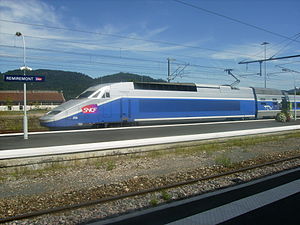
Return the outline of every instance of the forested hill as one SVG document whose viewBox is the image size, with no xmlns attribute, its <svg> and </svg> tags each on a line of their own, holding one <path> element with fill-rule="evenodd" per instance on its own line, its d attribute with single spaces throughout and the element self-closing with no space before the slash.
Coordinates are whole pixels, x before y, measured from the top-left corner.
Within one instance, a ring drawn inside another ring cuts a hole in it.
<svg viewBox="0 0 300 225">
<path fill-rule="evenodd" d="M 77 96 L 83 91 L 89 87 L 95 85 L 103 83 L 120 82 L 133 81 L 156 82 L 165 82 L 164 80 L 160 79 L 157 80 L 147 76 L 141 76 L 136 74 L 124 73 L 119 73 L 105 76 L 97 78 L 92 78 L 89 76 L 81 73 L 64 71 L 54 70 L 45 70 L 41 69 L 27 72 L 26 71 L 26 75 L 41 75 L 46 77 L 46 81 L 41 83 L 27 83 L 27 90 L 52 90 L 63 91 L 66 101 Z M 23 71 L 18 70 L 14 70 L 3 73 L 0 73 L 1 77 L 0 82 L 0 90 L 23 90 L 23 83 L 19 82 L 4 82 L 3 79 L 4 75 L 23 75 Z"/>
</svg>

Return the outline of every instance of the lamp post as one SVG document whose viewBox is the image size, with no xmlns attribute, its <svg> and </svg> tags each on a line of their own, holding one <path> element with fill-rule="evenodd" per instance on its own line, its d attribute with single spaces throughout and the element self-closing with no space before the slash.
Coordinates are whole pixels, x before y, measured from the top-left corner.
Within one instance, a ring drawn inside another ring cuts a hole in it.
<svg viewBox="0 0 300 225">
<path fill-rule="evenodd" d="M 26 83 L 25 81 L 23 86 L 24 88 L 24 96 L 23 101 L 24 99 L 24 105 L 23 110 L 24 112 L 23 123 L 24 139 L 28 139 L 28 125 L 27 110 L 27 106 L 26 89 Z M 24 76 L 26 75 L 26 71 L 31 71 L 32 69 L 26 66 L 26 53 L 25 40 L 24 35 L 20 32 L 16 32 L 16 36 L 22 36 L 23 44 L 23 66 L 19 69 L 24 71 Z"/>
<path fill-rule="evenodd" d="M 267 72 L 266 71 L 266 62 L 265 60 L 264 63 L 264 88 L 268 87 L 267 86 L 266 79 Z M 260 45 L 264 45 L 264 59 L 266 60 L 266 45 L 270 43 L 266 42 L 264 42 Z"/>
</svg>

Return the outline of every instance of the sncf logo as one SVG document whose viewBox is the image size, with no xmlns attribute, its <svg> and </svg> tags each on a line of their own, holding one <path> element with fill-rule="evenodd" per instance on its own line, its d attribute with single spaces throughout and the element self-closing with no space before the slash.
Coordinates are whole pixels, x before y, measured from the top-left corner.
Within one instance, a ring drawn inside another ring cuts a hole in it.
<svg viewBox="0 0 300 225">
<path fill-rule="evenodd" d="M 98 108 L 96 104 L 90 104 L 92 105 L 88 105 L 81 108 L 83 113 L 89 114 L 92 113 L 96 113 L 98 110 Z"/>
</svg>

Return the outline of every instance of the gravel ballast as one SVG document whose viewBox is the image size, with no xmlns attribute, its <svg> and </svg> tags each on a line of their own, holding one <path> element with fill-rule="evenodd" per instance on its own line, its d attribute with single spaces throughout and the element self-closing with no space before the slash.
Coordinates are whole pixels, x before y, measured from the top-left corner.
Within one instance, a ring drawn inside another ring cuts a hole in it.
<svg viewBox="0 0 300 225">
<path fill-rule="evenodd" d="M 26 171 L 8 174 L 0 173 L 0 218 L 12 216 L 37 210 L 62 206 L 66 204 L 73 204 L 136 191 L 207 176 L 235 169 L 269 161 L 276 160 L 300 154 L 300 132 L 294 132 L 290 134 L 272 135 L 261 137 L 253 137 L 251 141 L 240 141 L 243 139 L 233 139 L 230 143 L 213 141 L 195 146 L 150 152 L 119 156 L 103 157 L 78 166 L 66 167 L 57 165 L 56 167 L 37 171 Z M 158 193 L 154 193 L 116 201 L 60 213 L 52 214 L 19 221 L 8 222 L 5 224 L 77 224 L 86 222 L 96 218 L 102 218 L 134 210 L 154 206 L 172 200 L 179 199 L 213 190 L 222 187 L 235 184 L 234 180 L 246 181 L 300 165 L 299 159 L 251 171 L 211 180 L 204 181 L 178 188 L 174 188 Z"/>
</svg>

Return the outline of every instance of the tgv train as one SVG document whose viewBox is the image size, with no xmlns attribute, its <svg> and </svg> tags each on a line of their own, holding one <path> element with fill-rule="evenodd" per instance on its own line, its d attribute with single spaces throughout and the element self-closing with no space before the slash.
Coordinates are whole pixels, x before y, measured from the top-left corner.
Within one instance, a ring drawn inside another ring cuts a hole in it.
<svg viewBox="0 0 300 225">
<path fill-rule="evenodd" d="M 112 123 L 126 123 L 147 122 L 172 121 L 203 120 L 234 118 L 246 119 L 253 118 L 273 117 L 285 107 L 290 107 L 289 102 L 293 102 L 294 96 L 288 96 L 286 92 L 274 89 L 222 86 L 197 84 L 163 83 L 126 82 L 122 83 L 101 84 L 89 88 L 81 94 L 75 99 L 66 102 L 59 106 L 40 118 L 41 125 L 48 127 L 74 127 L 83 126 L 102 125 L 106 126 Z M 296 103 L 292 107 L 296 106 L 296 110 L 300 111 L 300 96 L 296 96 Z"/>
</svg>

